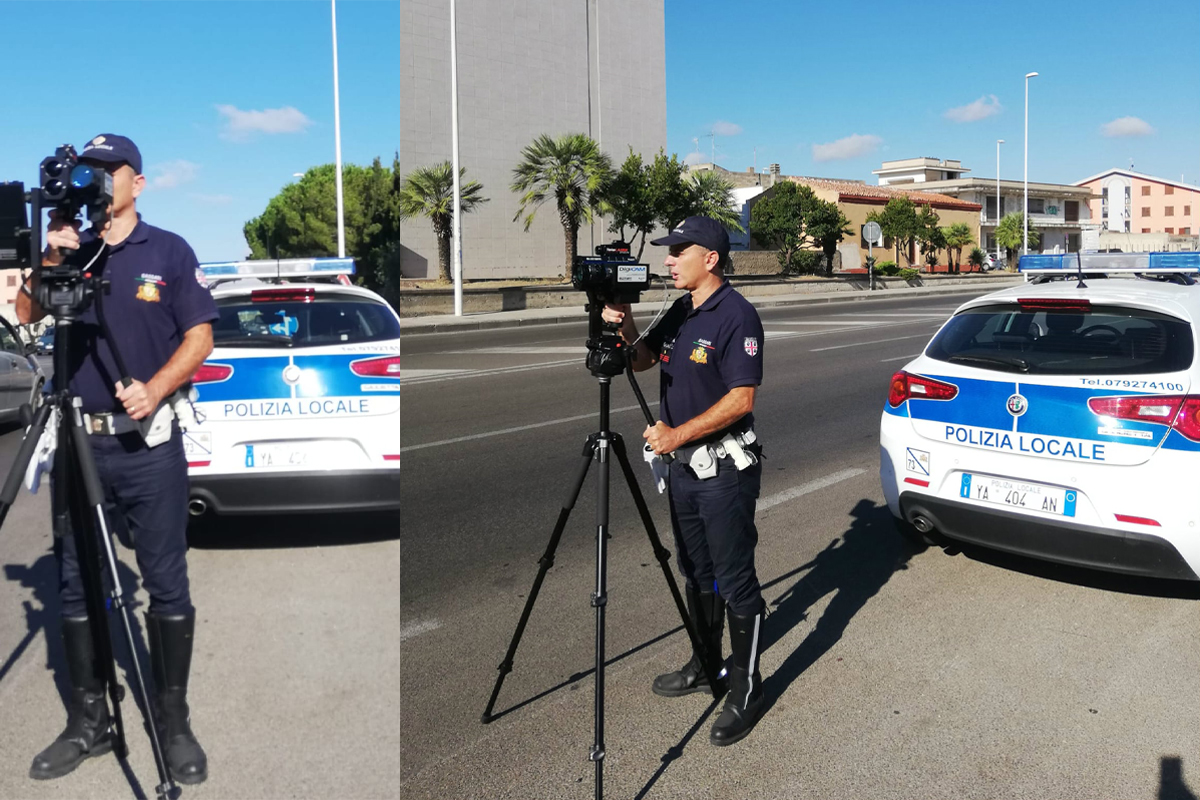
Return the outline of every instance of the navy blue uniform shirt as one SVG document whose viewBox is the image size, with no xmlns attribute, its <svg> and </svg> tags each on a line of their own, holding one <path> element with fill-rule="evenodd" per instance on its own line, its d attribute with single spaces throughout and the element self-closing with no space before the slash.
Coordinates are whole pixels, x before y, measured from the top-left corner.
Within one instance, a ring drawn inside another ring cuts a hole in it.
<svg viewBox="0 0 1200 800">
<path fill-rule="evenodd" d="M 104 316 L 132 378 L 146 383 L 171 359 L 189 328 L 218 319 L 216 307 L 193 250 L 181 236 L 144 223 L 140 218 L 135 228 L 124 241 L 110 249 L 102 274 L 110 281 L 111 289 L 103 298 Z M 122 379 L 109 345 L 101 333 L 94 300 L 70 328 L 71 374 L 69 390 L 82 399 L 82 410 L 87 413 L 123 411 L 123 406 L 116 398 L 116 384 Z M 90 229 L 79 236 L 85 244 L 98 238 Z"/>
<path fill-rule="evenodd" d="M 645 341 L 649 348 L 658 355 L 661 366 L 661 418 L 669 426 L 676 427 L 706 412 L 733 388 L 760 385 L 763 377 L 763 328 L 756 309 L 726 281 L 698 308 L 693 308 L 690 292 L 677 300 L 660 323 L 647 333 Z M 748 414 L 729 429 L 740 432 L 753 426 L 753 414 Z M 696 441 L 715 441 L 723 435 L 722 431 Z"/>
</svg>

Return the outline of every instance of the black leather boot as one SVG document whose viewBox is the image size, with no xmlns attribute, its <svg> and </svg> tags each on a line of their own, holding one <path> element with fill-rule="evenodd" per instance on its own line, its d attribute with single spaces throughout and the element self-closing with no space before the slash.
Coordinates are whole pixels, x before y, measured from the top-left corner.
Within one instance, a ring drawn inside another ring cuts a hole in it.
<svg viewBox="0 0 1200 800">
<path fill-rule="evenodd" d="M 87 758 L 111 752 L 115 738 L 104 692 L 105 684 L 94 656 L 93 640 L 89 620 L 85 617 L 64 617 L 61 622 L 71 689 L 67 726 L 54 742 L 34 758 L 30 770 L 30 777 L 37 780 L 58 778 L 71 772 Z"/>
<path fill-rule="evenodd" d="M 177 781 L 186 785 L 199 784 L 207 778 L 207 762 L 206 755 L 191 730 L 189 711 L 186 696 L 193 645 L 195 612 L 184 615 L 159 615 L 152 612 L 146 614 L 146 621 L 164 749 L 170 774 Z"/>
<path fill-rule="evenodd" d="M 732 655 L 732 662 L 729 672 L 729 691 L 723 711 L 711 729 L 710 740 L 713 745 L 722 746 L 733 744 L 748 735 L 756 724 L 764 709 L 765 703 L 758 666 L 762 613 L 749 616 L 739 616 L 730 611 L 729 618 Z"/>
<path fill-rule="evenodd" d="M 703 592 L 688 586 L 686 592 L 690 619 L 700 638 L 705 643 L 713 665 L 713 671 L 719 675 L 724 671 L 721 653 L 725 611 L 725 602 L 716 592 Z M 680 697 L 691 693 L 711 690 L 699 655 L 694 650 L 691 659 L 679 670 L 661 675 L 655 678 L 651 689 L 655 694 L 666 697 Z M 726 691 L 723 678 L 718 688 L 720 695 Z"/>
</svg>

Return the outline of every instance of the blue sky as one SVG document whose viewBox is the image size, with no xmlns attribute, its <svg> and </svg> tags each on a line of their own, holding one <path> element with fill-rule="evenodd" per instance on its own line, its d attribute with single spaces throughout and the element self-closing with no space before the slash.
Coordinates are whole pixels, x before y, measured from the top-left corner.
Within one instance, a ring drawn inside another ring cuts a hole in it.
<svg viewBox="0 0 1200 800">
<path fill-rule="evenodd" d="M 5 63 L 0 116 L 0 179 L 36 184 L 38 163 L 62 143 L 81 145 L 101 131 L 129 135 L 140 147 L 149 187 L 138 204 L 145 220 L 184 235 L 202 260 L 238 259 L 247 253 L 241 229 L 295 173 L 335 160 L 330 3 L 326 2 L 43 2 L 0 2 L 0 30 L 12 33 Z M 367 165 L 377 155 L 388 164 L 399 145 L 399 3 L 344 1 L 337 4 L 343 161 Z M 30 59 L 72 36 L 36 36 L 35 32 L 73 31 L 78 50 L 60 49 L 61 63 Z"/>
<path fill-rule="evenodd" d="M 1070 183 L 1133 161 L 1135 170 L 1200 186 L 1200 3 L 1190 0 L 1155 2 L 920 2 L 718 2 L 714 0 L 665 0 L 668 149 L 683 156 L 698 150 L 693 140 L 717 128 L 716 163 L 736 172 L 757 164 L 780 163 L 783 173 L 877 181 L 871 173 L 884 160 L 926 156 L 961 160 L 974 176 L 995 178 L 996 140 L 1001 138 L 1001 178 L 1021 180 L 1023 165 L 1024 74 L 1039 71 L 1030 82 L 1029 179 Z M 698 148 L 708 162 L 711 141 L 701 137 Z"/>
</svg>

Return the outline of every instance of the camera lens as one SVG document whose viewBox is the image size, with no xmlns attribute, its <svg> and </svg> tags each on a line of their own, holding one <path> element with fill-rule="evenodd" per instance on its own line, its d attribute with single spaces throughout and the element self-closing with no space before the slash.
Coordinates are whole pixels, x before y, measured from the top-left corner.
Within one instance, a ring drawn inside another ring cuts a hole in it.
<svg viewBox="0 0 1200 800">
<path fill-rule="evenodd" d="M 83 188 L 90 185 L 93 181 L 94 175 L 94 170 L 89 166 L 84 164 L 80 164 L 75 166 L 71 172 L 70 179 L 71 184 L 76 188 Z"/>
<path fill-rule="evenodd" d="M 53 177 L 57 177 L 61 175 L 65 169 L 65 165 L 60 161 L 49 159 L 46 160 L 43 168 L 46 175 Z"/>
</svg>

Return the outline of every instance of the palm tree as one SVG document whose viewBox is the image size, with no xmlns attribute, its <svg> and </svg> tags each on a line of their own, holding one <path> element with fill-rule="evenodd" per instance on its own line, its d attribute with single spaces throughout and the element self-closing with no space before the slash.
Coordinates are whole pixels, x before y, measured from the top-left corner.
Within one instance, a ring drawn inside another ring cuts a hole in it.
<svg viewBox="0 0 1200 800">
<path fill-rule="evenodd" d="M 995 234 L 996 240 L 999 246 L 1006 249 L 1010 272 L 1014 267 L 1013 254 L 1022 247 L 1024 218 L 1022 212 L 1013 212 L 1004 216 L 997 226 Z M 1040 240 L 1040 234 L 1030 225 L 1028 232 L 1028 240 L 1030 248 L 1036 248 Z"/>
<path fill-rule="evenodd" d="M 968 245 L 975 243 L 970 228 L 966 223 L 954 223 L 943 230 L 947 247 L 950 252 L 950 272 L 960 272 L 960 262 L 962 250 Z"/>
<path fill-rule="evenodd" d="M 721 223 L 724 227 L 744 233 L 740 220 L 740 215 L 733 207 L 732 185 L 718 173 L 710 170 L 690 172 L 686 183 L 690 196 L 689 200 L 691 208 L 686 216 L 698 215 L 708 217 Z M 672 222 L 668 227 L 674 228 L 683 218 Z"/>
<path fill-rule="evenodd" d="M 449 160 L 435 165 L 416 169 L 405 178 L 400 191 L 400 212 L 401 220 L 423 215 L 431 220 L 438 241 L 440 274 L 438 282 L 447 283 L 451 282 L 451 249 L 453 210 L 453 168 Z M 469 213 L 488 200 L 481 196 L 482 187 L 477 181 L 464 181 L 465 168 L 460 168 L 460 213 Z"/>
<path fill-rule="evenodd" d="M 565 237 L 566 275 L 570 273 L 577 251 L 578 230 L 583 222 L 591 223 L 594 211 L 603 211 L 603 192 L 612 177 L 611 161 L 600 149 L 596 142 L 584 134 L 565 134 L 557 138 L 543 134 L 522 150 L 522 160 L 513 170 L 512 191 L 522 193 L 515 221 L 524 217 L 524 229 L 528 231 L 534 219 L 537 208 L 553 196 Z"/>
</svg>

